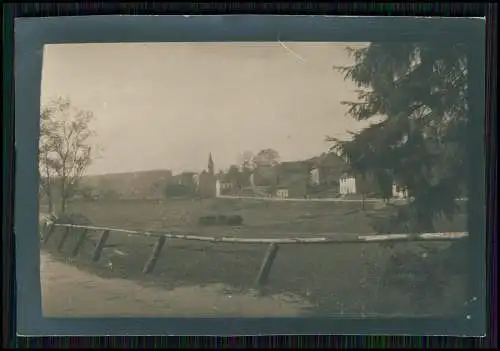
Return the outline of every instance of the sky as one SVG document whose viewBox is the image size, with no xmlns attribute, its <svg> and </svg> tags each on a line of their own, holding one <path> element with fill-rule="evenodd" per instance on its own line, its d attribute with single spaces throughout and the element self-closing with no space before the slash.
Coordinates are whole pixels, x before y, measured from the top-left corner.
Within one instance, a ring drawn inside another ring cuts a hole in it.
<svg viewBox="0 0 500 351">
<path fill-rule="evenodd" d="M 332 67 L 354 64 L 345 48 L 367 45 L 363 43 L 260 43 L 138 43 L 45 45 L 44 52 L 41 92 L 41 102 L 43 106 L 59 96 L 69 98 L 75 107 L 94 112 L 94 119 L 91 126 L 97 133 L 92 142 L 101 150 L 88 169 L 88 174 L 116 173 L 158 169 L 170 169 L 175 173 L 186 171 L 201 171 L 207 167 L 208 154 L 212 153 L 216 170 L 225 169 L 238 162 L 238 155 L 247 150 L 256 153 L 262 149 L 271 148 L 277 150 L 283 161 L 304 159 L 318 155 L 328 150 L 329 145 L 325 141 L 325 136 L 346 137 L 348 131 L 355 131 L 367 126 L 346 115 L 346 107 L 341 101 L 356 101 L 355 86 Z"/>
</svg>

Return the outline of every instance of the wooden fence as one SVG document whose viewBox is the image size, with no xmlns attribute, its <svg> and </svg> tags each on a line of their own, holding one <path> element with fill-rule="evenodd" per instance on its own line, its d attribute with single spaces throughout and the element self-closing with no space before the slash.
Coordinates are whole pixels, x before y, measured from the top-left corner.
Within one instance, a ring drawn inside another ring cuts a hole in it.
<svg viewBox="0 0 500 351">
<path fill-rule="evenodd" d="M 175 239 L 225 243 L 258 244 L 268 244 L 268 249 L 264 257 L 255 283 L 257 288 L 263 288 L 266 284 L 274 261 L 279 249 L 279 245 L 288 244 L 359 244 L 387 242 L 400 242 L 445 241 L 458 240 L 468 237 L 468 232 L 452 232 L 409 234 L 364 234 L 366 235 L 331 233 L 332 237 L 304 238 L 245 238 L 223 237 L 213 237 L 185 234 L 163 233 L 155 233 L 113 228 L 67 224 L 56 224 L 52 223 L 46 227 L 42 236 L 42 242 L 47 243 L 57 227 L 65 229 L 57 246 L 58 251 L 62 250 L 63 245 L 71 233 L 72 229 L 82 229 L 74 247 L 71 252 L 71 256 L 76 256 L 86 240 L 89 231 L 97 231 L 102 232 L 91 256 L 91 262 L 98 262 L 111 232 L 150 237 L 156 237 L 157 241 L 153 248 L 148 260 L 143 267 L 142 274 L 148 274 L 152 272 L 165 244 L 167 239 Z"/>
</svg>

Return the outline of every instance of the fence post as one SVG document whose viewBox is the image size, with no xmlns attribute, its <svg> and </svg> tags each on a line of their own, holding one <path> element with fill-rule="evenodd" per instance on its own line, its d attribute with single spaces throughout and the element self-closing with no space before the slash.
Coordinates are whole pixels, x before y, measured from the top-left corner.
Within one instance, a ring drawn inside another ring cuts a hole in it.
<svg viewBox="0 0 500 351">
<path fill-rule="evenodd" d="M 110 232 L 109 230 L 104 230 L 101 235 L 99 240 L 94 250 L 92 255 L 91 262 L 97 262 L 99 259 L 101 255 L 103 249 L 108 238 L 109 238 Z"/>
<path fill-rule="evenodd" d="M 73 257 L 77 255 L 80 249 L 83 245 L 85 241 L 88 229 L 84 229 L 84 230 L 80 235 L 76 244 L 72 252 L 71 251 L 71 256 L 73 256 Z"/>
<path fill-rule="evenodd" d="M 61 238 L 59 245 L 58 245 L 57 250 L 59 253 L 62 249 L 64 244 L 70 233 L 71 229 L 71 227 L 66 227 L 66 229 Z"/>
<path fill-rule="evenodd" d="M 54 233 L 55 229 L 55 224 L 53 223 L 49 225 L 46 231 L 46 234 L 45 232 L 43 238 L 43 242 L 45 245 L 48 241 L 51 235 Z"/>
<path fill-rule="evenodd" d="M 271 243 L 268 249 L 265 257 L 263 261 L 260 269 L 259 274 L 256 280 L 256 286 L 259 288 L 263 287 L 267 283 L 272 265 L 276 257 L 278 249 L 278 245 L 275 243 Z"/>
<path fill-rule="evenodd" d="M 145 274 L 152 272 L 161 252 L 162 249 L 166 241 L 166 237 L 164 236 L 160 236 L 157 242 L 154 247 L 150 257 L 143 269 L 142 273 Z"/>
</svg>

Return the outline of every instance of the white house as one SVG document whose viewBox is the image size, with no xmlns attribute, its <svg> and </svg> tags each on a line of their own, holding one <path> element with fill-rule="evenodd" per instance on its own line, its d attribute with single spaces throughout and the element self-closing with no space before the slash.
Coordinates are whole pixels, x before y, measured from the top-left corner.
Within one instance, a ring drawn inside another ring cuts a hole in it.
<svg viewBox="0 0 500 351">
<path fill-rule="evenodd" d="M 356 194 L 356 180 L 354 177 L 350 176 L 346 177 L 345 176 L 340 178 L 339 183 L 339 191 L 341 195 L 354 194 Z"/>
<path fill-rule="evenodd" d="M 392 189 L 392 196 L 395 198 L 406 199 L 408 196 L 408 192 L 406 188 L 394 183 L 393 182 Z"/>
<path fill-rule="evenodd" d="M 315 168 L 310 171 L 310 184 L 314 186 L 320 184 L 320 173 L 318 168 Z"/>
<path fill-rule="evenodd" d="M 220 197 L 221 193 L 221 184 L 220 180 L 217 179 L 215 185 L 215 195 L 216 197 Z"/>
<path fill-rule="evenodd" d="M 276 196 L 281 199 L 285 199 L 289 197 L 288 189 L 278 189 L 276 192 Z"/>
<path fill-rule="evenodd" d="M 231 183 L 223 181 L 224 182 L 220 182 L 220 185 L 221 189 L 228 190 L 226 189 L 231 189 L 232 185 Z"/>
</svg>

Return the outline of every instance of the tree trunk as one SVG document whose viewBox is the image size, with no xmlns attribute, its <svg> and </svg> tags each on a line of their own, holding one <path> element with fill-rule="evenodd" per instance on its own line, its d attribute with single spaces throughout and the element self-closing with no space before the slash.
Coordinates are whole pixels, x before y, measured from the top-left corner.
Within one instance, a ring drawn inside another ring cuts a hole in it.
<svg viewBox="0 0 500 351">
<path fill-rule="evenodd" d="M 64 179 L 62 180 L 61 189 L 61 213 L 65 213 L 66 212 L 67 198 L 67 190 L 65 184 Z"/>
<path fill-rule="evenodd" d="M 45 185 L 47 186 L 42 187 L 42 189 L 45 194 L 47 198 L 48 204 L 48 210 L 49 214 L 52 214 L 54 209 L 53 206 L 53 199 L 50 182 L 49 182 Z"/>
<path fill-rule="evenodd" d="M 63 195 L 61 199 L 61 213 L 65 213 L 66 211 L 67 201 L 65 200 L 67 200 L 65 195 Z"/>
<path fill-rule="evenodd" d="M 53 198 L 52 196 L 51 185 L 49 181 L 45 188 L 45 193 L 47 197 L 48 205 L 48 210 L 49 214 L 52 214 L 53 212 Z"/>
<path fill-rule="evenodd" d="M 47 195 L 48 199 L 48 210 L 49 214 L 52 214 L 53 212 L 53 204 L 52 197 L 51 195 Z"/>
</svg>

